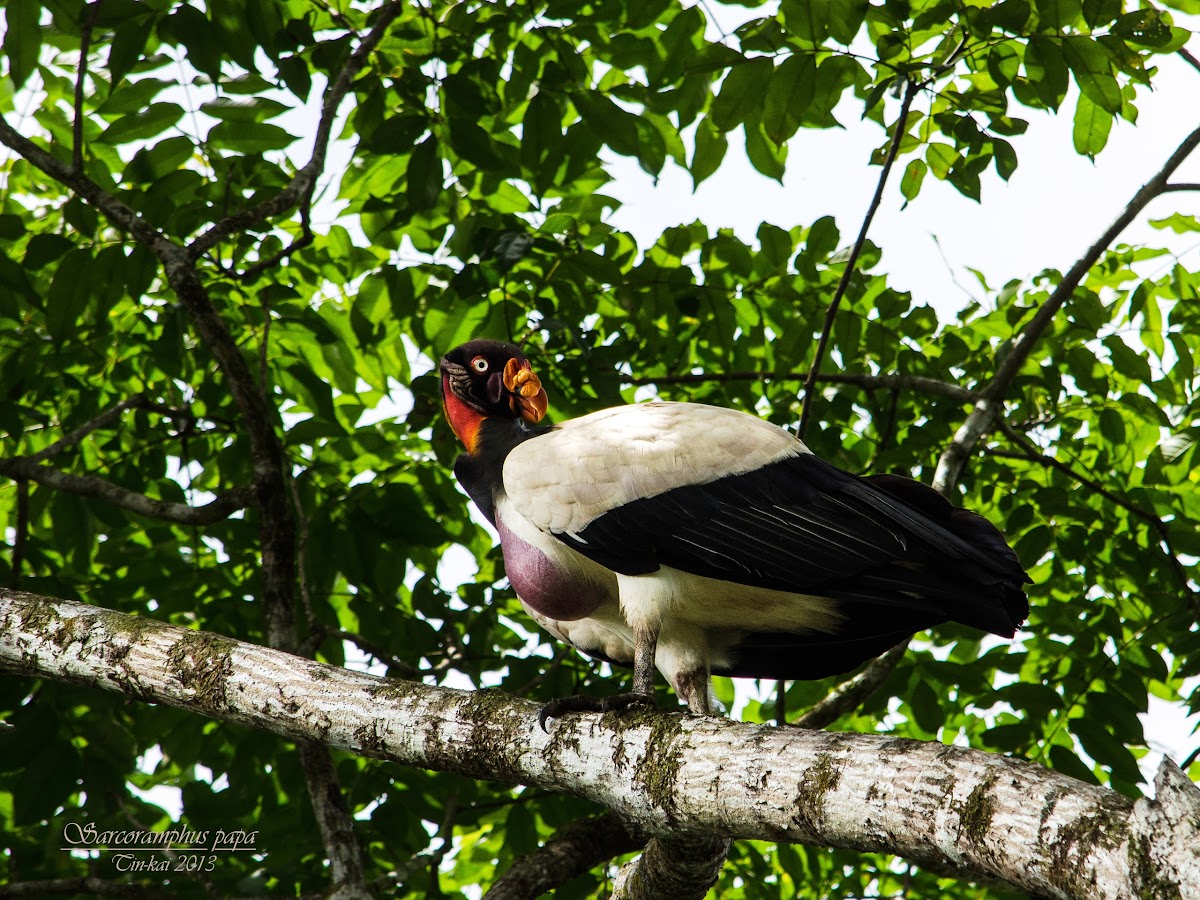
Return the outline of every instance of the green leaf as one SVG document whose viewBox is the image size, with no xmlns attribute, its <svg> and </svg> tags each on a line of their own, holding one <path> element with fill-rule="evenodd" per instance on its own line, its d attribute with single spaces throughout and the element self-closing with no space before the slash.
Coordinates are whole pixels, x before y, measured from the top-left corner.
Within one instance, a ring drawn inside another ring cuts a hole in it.
<svg viewBox="0 0 1200 900">
<path fill-rule="evenodd" d="M 791 137 L 799 127 L 803 114 L 812 103 L 815 95 L 817 65 L 812 54 L 793 54 L 774 69 L 765 97 L 762 121 L 767 136 L 776 143 L 781 143 Z"/>
<path fill-rule="evenodd" d="M 746 61 L 746 57 L 722 43 L 707 43 L 700 51 L 693 56 L 687 67 L 687 73 L 692 74 L 701 74 L 738 67 Z"/>
<path fill-rule="evenodd" d="M 787 154 L 787 146 L 776 144 L 767 137 L 761 124 L 746 122 L 744 127 L 746 154 L 754 168 L 762 174 L 781 183 L 785 172 L 785 165 Z"/>
<path fill-rule="evenodd" d="M 1001 139 L 993 139 L 994 162 L 997 172 L 1004 181 L 1009 180 L 1016 169 L 1018 164 L 1017 156 L 1011 144 Z"/>
<path fill-rule="evenodd" d="M 917 725 L 926 732 L 936 735 L 945 721 L 945 714 L 942 709 L 937 695 L 925 680 L 918 680 L 906 698 Z"/>
<path fill-rule="evenodd" d="M 1112 60 L 1102 46 L 1090 38 L 1082 36 L 1072 36 L 1064 39 L 1062 48 L 1063 58 L 1080 88 L 1094 103 L 1111 114 L 1119 113 L 1122 103 L 1121 90 L 1112 72 Z"/>
<path fill-rule="evenodd" d="M 544 175 L 544 169 L 551 155 L 558 152 L 563 139 L 562 114 L 557 102 L 546 93 L 540 92 L 530 100 L 522 119 L 521 154 L 522 166 L 537 177 Z"/>
<path fill-rule="evenodd" d="M 758 122 L 774 70 L 774 65 L 770 59 L 756 58 L 729 71 L 721 85 L 720 92 L 713 101 L 708 120 L 720 131 L 726 132 L 745 122 Z"/>
<path fill-rule="evenodd" d="M 697 126 L 695 138 L 695 148 L 689 168 L 693 181 L 694 188 L 718 170 L 726 152 L 728 144 L 724 134 L 715 128 L 706 116 Z"/>
<path fill-rule="evenodd" d="M 901 181 L 901 192 L 907 201 L 911 201 L 917 196 L 928 168 L 925 162 L 918 159 L 911 160 L 906 167 L 904 175 Z"/>
<path fill-rule="evenodd" d="M 584 91 L 572 96 L 572 100 L 575 104 L 585 122 L 599 138 L 616 152 L 625 156 L 639 157 L 639 141 L 638 118 L 598 91 Z"/>
<path fill-rule="evenodd" d="M 1138 382 L 1149 384 L 1153 381 L 1152 371 L 1149 363 L 1142 355 L 1131 348 L 1116 335 L 1102 340 L 1105 347 L 1109 350 L 1113 365 L 1119 373 Z"/>
<path fill-rule="evenodd" d="M 781 0 L 780 9 L 788 31 L 803 41 L 815 44 L 821 44 L 829 34 L 831 9 L 839 0 Z M 848 20 L 849 16 L 843 18 Z"/>
<path fill-rule="evenodd" d="M 238 122 L 261 122 L 287 112 L 291 107 L 269 98 L 259 97 L 247 100 L 240 100 L 227 97 L 220 97 L 214 100 L 201 104 L 200 110 L 206 114 L 223 121 Z"/>
<path fill-rule="evenodd" d="M 63 235 L 52 233 L 40 233 L 32 236 L 26 246 L 23 264 L 26 269 L 36 270 L 58 259 L 76 247 L 75 243 Z"/>
<path fill-rule="evenodd" d="M 936 177 L 942 180 L 946 179 L 952 167 L 956 163 L 958 156 L 954 148 L 946 144 L 934 142 L 929 144 L 926 150 L 926 159 L 930 169 Z"/>
<path fill-rule="evenodd" d="M 1175 213 L 1164 218 L 1150 220 L 1148 224 L 1157 229 L 1169 229 L 1178 234 L 1183 234 L 1200 231 L 1200 219 L 1195 216 L 1181 213 Z"/>
<path fill-rule="evenodd" d="M 1040 100 L 1050 109 L 1057 109 L 1065 95 L 1068 87 L 1069 75 L 1062 42 L 1034 35 L 1030 40 L 1025 50 L 1025 71 L 1030 84 Z"/>
<path fill-rule="evenodd" d="M 806 246 L 809 253 L 819 259 L 827 258 L 837 249 L 840 239 L 840 234 L 834 219 L 830 216 L 824 216 L 812 224 L 806 239 Z"/>
<path fill-rule="evenodd" d="M 1106 729 L 1102 723 L 1083 718 L 1072 720 L 1072 731 L 1079 739 L 1085 752 L 1098 764 L 1111 770 L 1113 776 L 1132 783 L 1140 782 L 1141 776 L 1135 758 L 1126 746 Z"/>
<path fill-rule="evenodd" d="M 1100 409 L 1099 418 L 1100 432 L 1109 443 L 1116 447 L 1120 448 L 1124 446 L 1126 439 L 1126 431 L 1123 418 L 1116 410 L 1110 407 Z"/>
<path fill-rule="evenodd" d="M 415 210 L 425 210 L 433 207 L 441 193 L 444 185 L 444 172 L 437 139 L 431 136 L 416 147 L 410 157 L 406 173 L 406 198 L 410 206 Z"/>
<path fill-rule="evenodd" d="M 1093 31 L 1109 24 L 1121 14 L 1122 4 L 1121 0 L 1083 0 L 1082 9 L 1084 19 Z"/>
<path fill-rule="evenodd" d="M 151 15 L 142 15 L 132 17 L 122 22 L 113 32 L 107 63 L 111 80 L 112 88 L 116 88 L 133 68 L 141 57 L 154 26 L 155 17 Z"/>
<path fill-rule="evenodd" d="M 1042 25 L 1051 28 L 1056 31 L 1063 31 L 1074 25 L 1082 16 L 1083 9 L 1079 0 L 1035 0 L 1034 5 Z"/>
<path fill-rule="evenodd" d="M 1164 47 L 1172 41 L 1172 27 L 1165 19 L 1161 10 L 1146 8 L 1123 14 L 1112 27 L 1111 32 L 1141 46 L 1160 48 Z"/>
<path fill-rule="evenodd" d="M 42 31 L 40 24 L 42 5 L 38 0 L 8 0 L 4 12 L 6 27 L 2 50 L 8 59 L 8 74 L 16 88 L 21 88 L 36 65 L 42 40 Z"/>
<path fill-rule="evenodd" d="M 47 329 L 54 339 L 61 341 L 73 336 L 76 323 L 87 306 L 93 284 L 89 276 L 92 263 L 91 251 L 86 249 L 76 249 L 67 254 L 58 265 L 51 283 L 47 297 L 46 316 Z"/>
<path fill-rule="evenodd" d="M 179 169 L 188 161 L 194 157 L 197 151 L 189 137 L 176 137 L 165 139 L 139 150 L 124 172 L 124 179 L 136 183 L 148 184 L 154 182 Z"/>
<path fill-rule="evenodd" d="M 1087 94 L 1081 93 L 1078 99 L 1074 118 L 1073 141 L 1076 152 L 1094 159 L 1103 149 L 1107 142 L 1114 118 L 1112 114 L 1093 103 Z"/>
<path fill-rule="evenodd" d="M 242 154 L 258 154 L 275 150 L 281 150 L 291 145 L 297 138 L 280 126 L 268 123 L 221 121 L 208 132 L 207 141 L 213 147 Z"/>
<path fill-rule="evenodd" d="M 22 236 L 25 232 L 24 222 L 20 216 L 15 214 L 8 213 L 4 214 L 0 214 L 0 240 L 7 241 L 13 241 Z"/>
<path fill-rule="evenodd" d="M 123 115 L 110 125 L 98 138 L 99 142 L 115 146 L 133 141 L 146 140 L 157 136 L 173 126 L 184 116 L 184 109 L 176 103 L 160 102 L 152 104 L 145 109 Z"/>
<path fill-rule="evenodd" d="M 813 100 L 803 117 L 803 123 L 808 126 L 825 128 L 839 126 L 832 113 L 848 89 L 854 86 L 864 72 L 858 62 L 849 56 L 841 55 L 834 55 L 822 61 L 818 66 Z"/>
<path fill-rule="evenodd" d="M 869 7 L 868 0 L 833 0 L 829 5 L 828 23 L 830 36 L 839 43 L 848 46 L 853 42 L 863 22 Z"/>
</svg>

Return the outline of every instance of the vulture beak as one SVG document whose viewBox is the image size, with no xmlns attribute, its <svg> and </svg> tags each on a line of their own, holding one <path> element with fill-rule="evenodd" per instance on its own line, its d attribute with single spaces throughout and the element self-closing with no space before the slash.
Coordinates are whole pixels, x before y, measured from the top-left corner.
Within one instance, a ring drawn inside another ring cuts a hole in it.
<svg viewBox="0 0 1200 900">
<path fill-rule="evenodd" d="M 503 382 L 505 387 L 511 394 L 510 404 L 513 411 L 526 421 L 535 424 L 543 418 L 548 406 L 548 399 L 538 377 L 533 372 L 528 361 L 519 362 L 516 358 L 510 358 L 506 364 L 503 374 Z"/>
</svg>

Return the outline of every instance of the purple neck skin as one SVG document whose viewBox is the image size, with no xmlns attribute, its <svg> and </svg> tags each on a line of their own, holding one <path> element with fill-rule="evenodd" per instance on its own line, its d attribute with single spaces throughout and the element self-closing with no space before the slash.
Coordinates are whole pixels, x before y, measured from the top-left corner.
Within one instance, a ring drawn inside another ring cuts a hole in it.
<svg viewBox="0 0 1200 900">
<path fill-rule="evenodd" d="M 500 535 L 507 575 L 518 596 L 538 613 L 557 620 L 572 621 L 587 617 L 609 598 L 603 587 L 585 579 L 576 577 L 568 570 L 555 565 L 547 555 L 509 530 L 497 515 L 496 525 Z"/>
</svg>

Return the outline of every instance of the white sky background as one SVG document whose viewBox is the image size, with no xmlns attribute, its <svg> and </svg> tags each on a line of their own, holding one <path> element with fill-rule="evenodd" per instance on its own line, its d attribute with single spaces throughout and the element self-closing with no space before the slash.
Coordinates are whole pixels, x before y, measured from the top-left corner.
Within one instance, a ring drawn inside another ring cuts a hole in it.
<svg viewBox="0 0 1200 900">
<path fill-rule="evenodd" d="M 910 155 L 899 158 L 868 236 L 884 251 L 880 267 L 894 289 L 913 291 L 915 301 L 933 305 L 943 317 L 957 312 L 969 301 L 960 284 L 981 299 L 985 294 L 966 266 L 982 271 L 994 290 L 1012 278 L 1027 278 L 1048 267 L 1065 271 L 1120 213 L 1137 190 L 1157 171 L 1186 135 L 1200 122 L 1200 73 L 1177 56 L 1159 57 L 1160 71 L 1153 91 L 1142 90 L 1135 104 L 1140 112 L 1136 127 L 1117 118 L 1105 149 L 1094 162 L 1074 152 L 1071 134 L 1076 90 L 1073 84 L 1059 114 L 1051 115 L 1012 104 L 1009 114 L 1029 121 L 1028 133 L 1010 139 L 1020 164 L 1007 184 L 990 168 L 984 177 L 980 204 L 928 173 L 917 198 L 903 210 L 899 182 Z M 783 186 L 755 171 L 737 145 L 741 131 L 729 133 L 730 147 L 721 168 L 693 193 L 690 175 L 668 162 L 656 184 L 632 159 L 610 159 L 614 181 L 603 190 L 625 204 L 610 217 L 613 224 L 634 234 L 641 246 L 649 246 L 664 228 L 700 219 L 711 227 L 732 227 L 740 239 L 752 242 L 761 221 L 787 229 L 832 214 L 840 228 L 843 246 L 853 242 L 876 186 L 881 167 L 868 165 L 870 154 L 886 140 L 876 123 L 857 119 L 856 103 L 843 103 L 835 114 L 845 129 L 802 129 L 791 139 Z M 1200 194 L 1176 193 L 1157 199 L 1119 240 L 1187 252 L 1194 264 L 1196 241 L 1150 227 L 1146 221 L 1178 211 L 1200 212 Z M 755 11 L 707 4 L 707 11 L 721 15 L 726 33 Z M 1193 154 L 1171 180 L 1200 183 L 1200 154 Z M 888 98 L 887 122 L 894 122 L 900 103 Z M 913 109 L 928 108 L 920 96 Z"/>
</svg>

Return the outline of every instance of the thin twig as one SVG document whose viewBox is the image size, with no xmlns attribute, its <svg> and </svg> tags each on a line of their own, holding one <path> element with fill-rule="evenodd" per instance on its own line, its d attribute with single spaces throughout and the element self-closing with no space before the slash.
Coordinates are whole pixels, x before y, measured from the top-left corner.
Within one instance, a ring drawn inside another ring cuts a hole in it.
<svg viewBox="0 0 1200 900">
<path fill-rule="evenodd" d="M 416 667 L 409 663 L 394 656 L 382 645 L 358 633 L 346 630 L 330 628 L 317 623 L 323 637 L 331 637 L 352 643 L 382 663 L 387 667 L 389 678 L 397 676 L 411 680 L 420 679 L 423 673 Z"/>
<path fill-rule="evenodd" d="M 29 487 L 27 479 L 18 479 L 16 483 L 17 496 L 16 509 L 15 537 L 11 562 L 11 586 L 14 590 L 19 588 L 22 570 L 24 563 L 29 527 Z"/>
<path fill-rule="evenodd" d="M 977 403 L 981 397 L 978 392 L 947 382 L 924 376 L 898 375 L 874 375 L 863 373 L 835 373 L 818 375 L 816 381 L 824 383 L 856 385 L 868 389 L 884 389 L 893 391 L 907 389 L 943 396 L 965 403 Z M 807 380 L 811 372 L 794 372 L 736 371 L 725 373 L 693 373 L 623 378 L 621 383 L 633 385 L 694 384 L 712 382 L 755 381 L 764 380 Z"/>
<path fill-rule="evenodd" d="M 506 872 L 494 881 L 483 900 L 524 900 L 540 896 L 616 857 L 636 851 L 645 844 L 646 836 L 627 826 L 614 814 L 606 813 L 595 818 L 566 825 L 537 850 L 515 860 Z"/>
<path fill-rule="evenodd" d="M 1193 191 L 1200 191 L 1200 183 L 1189 183 L 1181 182 L 1179 183 L 1172 183 L 1164 185 L 1161 193 Z"/>
<path fill-rule="evenodd" d="M 1200 128 L 1196 128 L 1183 140 L 1160 170 L 1140 188 L 1119 216 L 1071 267 L 1050 295 L 1013 341 L 1009 351 L 997 368 L 995 375 L 982 392 L 983 397 L 959 429 L 939 459 L 934 480 L 934 488 L 947 495 L 957 483 L 967 459 L 979 441 L 998 419 L 1002 402 L 1018 372 L 1062 305 L 1070 299 L 1085 276 L 1117 237 L 1153 199 L 1161 195 L 1168 179 L 1200 143 Z"/>
<path fill-rule="evenodd" d="M 457 816 L 459 805 L 459 799 L 457 793 L 450 795 L 446 802 L 443 818 L 438 834 L 441 839 L 440 845 L 430 856 L 428 865 L 429 871 L 429 896 L 436 897 L 445 896 L 440 883 L 440 866 L 452 847 L 455 820 Z"/>
<path fill-rule="evenodd" d="M 88 73 L 88 55 L 90 51 L 92 35 L 103 0 L 94 0 L 88 6 L 88 13 L 83 24 L 81 35 L 80 57 L 74 93 L 72 165 L 73 173 L 83 173 L 83 125 L 84 83 Z"/>
<path fill-rule="evenodd" d="M 1200 59 L 1198 59 L 1189 51 L 1185 48 L 1181 48 L 1177 51 L 1180 56 L 1198 71 L 1200 71 Z"/>
<path fill-rule="evenodd" d="M 138 394 L 120 402 L 87 422 L 79 428 L 48 445 L 39 451 L 23 458 L 32 464 L 42 462 L 80 443 L 87 435 L 96 430 L 107 427 L 117 420 L 124 411 L 141 406 L 146 400 L 144 395 Z"/>
<path fill-rule="evenodd" d="M 114 225 L 127 231 L 164 261 L 182 249 L 151 225 L 130 207 L 110 194 L 80 172 L 73 171 L 55 157 L 21 134 L 0 115 L 0 142 L 20 155 L 44 173 L 70 189 L 104 214 Z"/>
<path fill-rule="evenodd" d="M 811 367 L 804 386 L 804 397 L 798 434 L 803 439 L 810 418 L 815 386 L 825 354 L 838 308 L 853 276 L 857 260 L 865 243 L 869 228 L 880 205 L 887 180 L 892 169 L 907 127 L 907 121 L 912 103 L 921 86 L 919 82 L 911 79 L 906 86 L 899 115 L 872 201 L 863 220 L 858 237 L 845 264 L 845 268 L 826 313 L 825 320 Z"/>
<path fill-rule="evenodd" d="M 293 206 L 308 193 L 323 170 L 331 132 L 338 108 L 370 55 L 386 34 L 392 22 L 404 8 L 402 0 L 392 0 L 379 10 L 374 26 L 360 42 L 326 90 L 315 135 L 312 157 L 279 193 L 247 210 L 221 219 L 189 244 L 188 253 L 190 259 L 195 260 L 232 234 L 244 231 L 256 224 Z"/>
<path fill-rule="evenodd" d="M 857 675 L 837 687 L 827 696 L 803 714 L 792 724 L 796 727 L 812 729 L 824 728 L 842 716 L 856 709 L 883 684 L 899 664 L 908 648 L 909 640 L 904 640 L 881 656 L 875 659 Z"/>
<path fill-rule="evenodd" d="M 227 519 L 230 515 L 251 505 L 254 501 L 253 491 L 247 487 L 235 488 L 221 494 L 207 504 L 195 507 L 185 504 L 160 500 L 135 492 L 93 475 L 75 475 L 19 457 L 0 460 L 0 475 L 20 480 L 34 481 L 47 487 L 81 496 L 96 498 L 147 517 L 184 525 L 208 525 Z"/>
<path fill-rule="evenodd" d="M 871 458 L 866 467 L 867 471 L 873 470 L 879 456 L 889 448 L 894 437 L 896 428 L 899 398 L 899 391 L 894 389 L 889 393 L 887 416 L 881 434 Z"/>
<path fill-rule="evenodd" d="M 315 178 L 301 201 L 300 211 L 301 227 L 301 235 L 285 247 L 268 258 L 260 260 L 242 271 L 236 276 L 243 284 L 252 281 L 262 272 L 272 268 L 298 251 L 312 243 L 315 238 L 311 228 L 311 206 L 316 184 Z"/>
<path fill-rule="evenodd" d="M 307 549 L 310 536 L 309 522 L 304 510 L 295 477 L 288 477 L 287 481 L 293 503 L 294 512 L 298 525 L 298 533 L 296 546 L 298 586 L 309 637 L 301 646 L 306 655 L 313 653 L 325 630 L 317 620 L 311 600 L 311 593 L 307 573 Z"/>
</svg>

